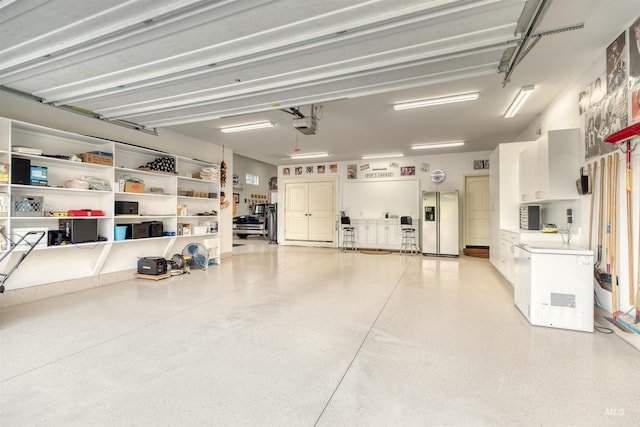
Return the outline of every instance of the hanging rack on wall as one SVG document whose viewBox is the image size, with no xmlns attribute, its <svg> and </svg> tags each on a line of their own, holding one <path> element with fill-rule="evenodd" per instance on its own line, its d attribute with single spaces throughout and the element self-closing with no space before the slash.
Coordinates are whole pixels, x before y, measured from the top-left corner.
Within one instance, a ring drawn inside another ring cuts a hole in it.
<svg viewBox="0 0 640 427">
<path fill-rule="evenodd" d="M 227 169 L 226 164 L 224 160 L 224 144 L 222 147 L 222 160 L 220 166 L 220 183 L 221 187 L 227 186 L 226 185 L 226 175 Z"/>
</svg>

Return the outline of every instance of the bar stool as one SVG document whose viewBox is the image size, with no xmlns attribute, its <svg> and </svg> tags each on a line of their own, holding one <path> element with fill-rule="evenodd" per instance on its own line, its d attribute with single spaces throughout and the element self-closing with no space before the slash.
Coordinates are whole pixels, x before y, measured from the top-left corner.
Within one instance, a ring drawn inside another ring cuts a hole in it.
<svg viewBox="0 0 640 427">
<path fill-rule="evenodd" d="M 401 245 L 400 254 L 405 253 L 417 254 L 419 250 L 416 243 L 416 231 L 412 224 L 412 218 L 409 216 L 402 216 L 400 220 L 401 220 L 401 224 L 402 240 Z"/>
<path fill-rule="evenodd" d="M 356 250 L 356 246 L 355 227 L 351 225 L 350 221 L 350 217 L 344 215 L 341 219 L 341 224 L 343 232 L 343 240 L 341 249 L 344 251 L 350 249 L 354 251 Z"/>
</svg>

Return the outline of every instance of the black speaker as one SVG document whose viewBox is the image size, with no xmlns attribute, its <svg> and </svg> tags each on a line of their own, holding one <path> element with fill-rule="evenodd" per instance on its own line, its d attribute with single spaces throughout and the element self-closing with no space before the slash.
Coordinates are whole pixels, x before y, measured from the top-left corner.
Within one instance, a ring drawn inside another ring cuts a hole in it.
<svg viewBox="0 0 640 427">
<path fill-rule="evenodd" d="M 126 235 L 126 239 L 130 239 L 147 238 L 149 237 L 149 228 L 148 224 L 140 223 L 134 224 L 119 224 L 127 226 Z"/>
<path fill-rule="evenodd" d="M 148 237 L 162 237 L 163 235 L 163 223 L 160 221 L 150 221 L 142 223 L 145 224 L 148 226 L 149 233 L 148 231 Z"/>
<path fill-rule="evenodd" d="M 115 201 L 115 214 L 118 215 L 128 214 L 131 215 L 138 215 L 139 202 L 135 201 Z"/>
<path fill-rule="evenodd" d="M 30 176 L 31 178 L 31 163 L 30 159 L 25 159 L 14 157 L 11 162 L 11 183 L 13 184 L 30 185 L 31 183 Z"/>
</svg>

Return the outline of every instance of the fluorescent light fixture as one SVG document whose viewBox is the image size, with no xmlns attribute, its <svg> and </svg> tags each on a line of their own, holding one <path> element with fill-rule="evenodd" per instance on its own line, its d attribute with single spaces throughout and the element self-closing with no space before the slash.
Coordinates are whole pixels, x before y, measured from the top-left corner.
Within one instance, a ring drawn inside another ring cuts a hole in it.
<svg viewBox="0 0 640 427">
<path fill-rule="evenodd" d="M 316 153 L 298 154 L 292 155 L 291 154 L 290 159 L 303 159 L 318 158 L 329 157 L 329 153 L 325 152 L 320 152 L 322 153 Z"/>
<path fill-rule="evenodd" d="M 464 141 L 452 141 L 448 142 L 429 143 L 412 145 L 411 149 L 415 150 L 430 149 L 444 148 L 460 146 L 464 146 Z"/>
<path fill-rule="evenodd" d="M 394 110 L 400 110 L 423 107 L 437 105 L 460 102 L 475 100 L 479 99 L 479 92 L 473 92 L 471 93 L 466 93 L 454 95 L 412 101 L 393 104 Z"/>
<path fill-rule="evenodd" d="M 504 115 L 505 118 L 510 118 L 514 117 L 527 99 L 532 93 L 536 86 L 533 85 L 528 85 L 521 88 Z"/>
<path fill-rule="evenodd" d="M 389 158 L 402 157 L 405 155 L 402 153 L 388 153 L 386 154 L 365 155 L 364 154 L 361 158 L 364 160 L 372 159 L 385 158 Z"/>
<path fill-rule="evenodd" d="M 265 121 L 261 122 L 249 123 L 246 124 L 223 127 L 220 128 L 220 131 L 224 133 L 229 133 L 245 131 L 253 130 L 257 129 L 273 127 L 274 123 L 270 121 Z"/>
</svg>

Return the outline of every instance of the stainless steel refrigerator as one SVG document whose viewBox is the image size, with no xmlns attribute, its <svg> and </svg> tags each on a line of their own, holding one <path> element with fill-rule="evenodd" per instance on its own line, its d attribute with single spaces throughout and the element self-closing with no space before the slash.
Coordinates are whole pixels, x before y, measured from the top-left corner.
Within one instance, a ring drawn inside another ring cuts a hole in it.
<svg viewBox="0 0 640 427">
<path fill-rule="evenodd" d="M 458 233 L 459 219 L 459 206 L 458 190 L 453 191 L 433 192 L 423 192 L 422 197 L 422 250 L 425 255 L 448 256 L 458 257 L 459 253 Z"/>
</svg>

